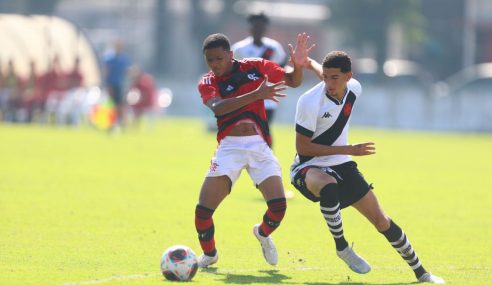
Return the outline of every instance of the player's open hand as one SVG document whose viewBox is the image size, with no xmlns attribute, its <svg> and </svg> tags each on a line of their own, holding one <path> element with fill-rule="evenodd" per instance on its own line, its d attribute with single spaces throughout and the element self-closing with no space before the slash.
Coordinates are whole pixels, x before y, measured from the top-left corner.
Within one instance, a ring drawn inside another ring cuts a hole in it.
<svg viewBox="0 0 492 285">
<path fill-rule="evenodd" d="M 352 145 L 351 146 L 351 152 L 350 154 L 354 156 L 362 156 L 375 154 L 375 144 L 372 142 L 365 142 L 367 143 L 363 143 Z"/>
<path fill-rule="evenodd" d="M 310 52 L 315 46 L 315 44 L 309 44 L 310 37 L 307 33 L 303 32 L 305 33 L 299 34 L 297 36 L 296 46 L 294 47 L 290 44 L 288 45 L 290 52 L 290 59 L 291 63 L 295 66 L 302 66 L 302 67 L 306 66 L 309 59 L 308 57 Z"/>
<path fill-rule="evenodd" d="M 280 81 L 280 82 L 269 85 L 267 83 L 269 78 L 265 77 L 265 79 L 261 85 L 260 85 L 256 91 L 258 95 L 258 99 L 269 100 L 276 101 L 274 102 L 279 102 L 279 97 L 286 97 L 286 94 L 278 93 L 287 89 L 288 88 L 284 85 L 286 81 Z"/>
</svg>

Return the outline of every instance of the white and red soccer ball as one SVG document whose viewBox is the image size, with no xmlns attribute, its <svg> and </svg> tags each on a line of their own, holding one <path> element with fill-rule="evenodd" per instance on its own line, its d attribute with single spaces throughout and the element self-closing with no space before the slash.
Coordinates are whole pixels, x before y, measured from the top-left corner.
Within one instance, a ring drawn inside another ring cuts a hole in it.
<svg viewBox="0 0 492 285">
<path fill-rule="evenodd" d="M 194 252 L 189 247 L 182 245 L 176 245 L 170 247 L 164 251 L 161 260 L 161 270 L 163 275 L 167 280 L 176 281 L 190 281 L 195 275 L 198 269 L 197 258 Z"/>
</svg>

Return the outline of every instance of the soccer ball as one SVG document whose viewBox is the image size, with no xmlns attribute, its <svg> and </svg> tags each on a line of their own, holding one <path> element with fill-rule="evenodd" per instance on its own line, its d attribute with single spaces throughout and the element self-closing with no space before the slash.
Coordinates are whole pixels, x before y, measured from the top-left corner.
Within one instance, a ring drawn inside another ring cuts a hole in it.
<svg viewBox="0 0 492 285">
<path fill-rule="evenodd" d="M 170 247 L 164 251 L 161 260 L 161 270 L 163 275 L 167 280 L 176 281 L 190 281 L 195 275 L 198 269 L 197 258 L 195 254 L 192 249 L 186 246 L 182 245 L 176 245 Z"/>
</svg>

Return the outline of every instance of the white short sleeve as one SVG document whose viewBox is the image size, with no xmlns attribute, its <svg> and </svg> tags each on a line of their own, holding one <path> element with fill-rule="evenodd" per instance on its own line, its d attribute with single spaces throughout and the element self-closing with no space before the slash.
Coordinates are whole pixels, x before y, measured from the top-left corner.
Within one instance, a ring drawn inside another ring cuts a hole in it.
<svg viewBox="0 0 492 285">
<path fill-rule="evenodd" d="M 348 89 L 352 91 L 356 96 L 357 97 L 359 97 L 360 96 L 362 92 L 362 88 L 360 83 L 356 79 L 352 78 L 347 82 L 347 85 Z"/>
<path fill-rule="evenodd" d="M 312 137 L 316 129 L 318 111 L 320 107 L 319 100 L 319 92 L 323 92 L 324 88 L 324 82 L 321 82 L 315 86 L 311 89 L 306 92 L 299 98 L 297 106 L 296 115 L 296 132 L 307 136 Z"/>
</svg>

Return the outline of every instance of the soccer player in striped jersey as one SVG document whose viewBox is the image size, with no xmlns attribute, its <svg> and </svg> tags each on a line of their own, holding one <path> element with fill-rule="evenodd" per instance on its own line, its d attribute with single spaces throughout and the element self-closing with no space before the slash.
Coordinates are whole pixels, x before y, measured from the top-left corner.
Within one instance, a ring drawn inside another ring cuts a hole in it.
<svg viewBox="0 0 492 285">
<path fill-rule="evenodd" d="M 403 230 L 383 211 L 372 189 L 358 169 L 351 156 L 362 156 L 375 154 L 375 146 L 373 142 L 368 142 L 352 145 L 348 143 L 349 120 L 354 104 L 361 94 L 362 89 L 360 83 L 352 77 L 350 57 L 343 51 L 328 52 L 321 65 L 310 58 L 307 62 L 306 68 L 311 69 L 322 81 L 302 95 L 298 101 L 296 115 L 296 145 L 297 155 L 291 167 L 291 182 L 309 200 L 320 203 L 320 209 L 335 242 L 337 255 L 355 272 L 362 274 L 369 272 L 371 267 L 363 258 L 356 254 L 345 238 L 340 210 L 351 205 L 365 216 L 390 243 L 411 268 L 420 282 L 443 284 L 445 280 L 432 274 L 425 269 Z"/>
<path fill-rule="evenodd" d="M 288 73 L 276 63 L 263 59 L 253 59 L 235 60 L 227 37 L 222 34 L 212 34 L 205 39 L 203 45 L 204 58 L 210 70 L 199 82 L 198 87 L 203 103 L 212 110 L 217 119 L 218 134 L 217 139 L 219 143 L 199 195 L 199 200 L 195 212 L 195 224 L 203 254 L 198 259 L 198 267 L 206 267 L 217 262 L 219 253 L 215 247 L 213 213 L 223 200 L 231 191 L 232 186 L 239 176 L 242 170 L 246 169 L 267 203 L 267 209 L 261 222 L 253 227 L 253 234 L 260 242 L 265 260 L 272 265 L 276 265 L 278 261 L 277 251 L 270 235 L 280 224 L 286 211 L 286 202 L 282 183 L 280 166 L 270 147 L 271 143 L 263 100 L 278 101 L 278 97 L 284 97 L 285 86 L 297 87 L 301 84 L 303 76 L 303 68 L 306 64 L 311 47 L 307 45 L 309 37 L 305 34 L 298 34 L 296 46 L 289 45 L 291 59 L 294 69 Z"/>
</svg>

